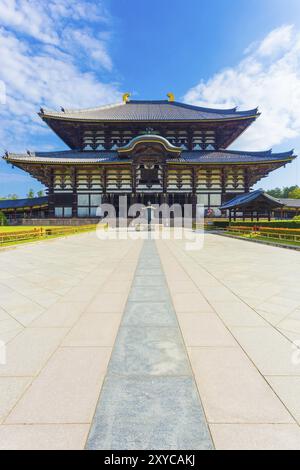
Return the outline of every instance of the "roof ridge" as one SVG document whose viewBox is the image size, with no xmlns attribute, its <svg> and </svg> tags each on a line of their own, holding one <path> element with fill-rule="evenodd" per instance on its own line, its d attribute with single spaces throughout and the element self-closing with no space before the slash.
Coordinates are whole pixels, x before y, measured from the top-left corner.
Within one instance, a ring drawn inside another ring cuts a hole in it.
<svg viewBox="0 0 300 470">
<path fill-rule="evenodd" d="M 247 151 L 241 150 L 219 149 L 218 151 L 220 152 L 236 154 L 252 155 L 257 156 L 263 156 L 267 155 L 278 156 L 293 156 L 294 152 L 294 148 L 288 151 L 282 152 L 274 152 L 270 149 L 263 151 Z"/>
<path fill-rule="evenodd" d="M 200 106 L 178 101 L 160 100 L 129 100 L 125 105 L 136 104 L 167 104 L 171 106 L 177 106 L 185 108 L 190 109 L 208 112 L 218 112 L 226 114 L 226 113 L 230 114 L 234 113 L 239 114 L 252 113 L 257 114 L 258 110 L 258 107 L 248 110 L 242 111 L 238 111 L 238 107 L 236 106 L 232 108 L 219 108 Z"/>
<path fill-rule="evenodd" d="M 123 106 L 127 103 L 121 102 L 117 102 L 119 103 L 115 103 L 98 106 L 94 107 L 82 108 L 67 108 L 63 107 L 64 111 L 58 111 L 45 108 L 42 108 L 45 115 L 46 114 L 52 113 L 55 114 L 59 114 L 78 113 L 83 113 L 91 111 L 96 111 L 109 109 L 121 106 Z"/>
</svg>

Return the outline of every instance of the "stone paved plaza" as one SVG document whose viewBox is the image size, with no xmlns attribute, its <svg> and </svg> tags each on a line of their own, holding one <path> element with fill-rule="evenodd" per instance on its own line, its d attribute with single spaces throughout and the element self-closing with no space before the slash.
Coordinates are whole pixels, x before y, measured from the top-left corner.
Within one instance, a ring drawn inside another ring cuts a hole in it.
<svg viewBox="0 0 300 470">
<path fill-rule="evenodd" d="M 6 364 L 0 365 L 0 449 L 9 449 L 300 449 L 300 348 L 300 312 L 300 257 L 298 252 L 207 234 L 203 250 L 186 252 L 184 241 L 98 240 L 94 232 L 0 251 L 0 339 L 6 343 Z"/>
</svg>

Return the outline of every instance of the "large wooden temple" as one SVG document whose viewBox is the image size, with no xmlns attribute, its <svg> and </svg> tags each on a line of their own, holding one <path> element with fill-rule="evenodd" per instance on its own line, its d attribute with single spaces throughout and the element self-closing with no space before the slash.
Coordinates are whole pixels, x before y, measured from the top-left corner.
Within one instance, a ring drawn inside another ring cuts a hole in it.
<svg viewBox="0 0 300 470">
<path fill-rule="evenodd" d="M 62 109 L 58 112 L 41 109 L 38 116 L 62 139 L 69 149 L 64 151 L 27 153 L 23 154 L 7 153 L 4 157 L 7 162 L 29 173 L 48 188 L 48 205 L 47 216 L 51 218 L 94 218 L 100 202 L 110 202 L 117 208 L 120 195 L 127 196 L 129 203 L 156 203 L 204 205 L 206 209 L 212 209 L 216 215 L 221 213 L 218 208 L 237 195 L 248 193 L 253 185 L 270 172 L 292 161 L 295 157 L 292 151 L 284 153 L 236 151 L 227 149 L 259 116 L 258 110 L 239 111 L 235 109 L 210 109 L 176 102 L 171 92 L 165 101 L 142 101 L 130 100 L 129 94 L 125 94 L 121 103 L 89 109 L 75 110 Z"/>
</svg>

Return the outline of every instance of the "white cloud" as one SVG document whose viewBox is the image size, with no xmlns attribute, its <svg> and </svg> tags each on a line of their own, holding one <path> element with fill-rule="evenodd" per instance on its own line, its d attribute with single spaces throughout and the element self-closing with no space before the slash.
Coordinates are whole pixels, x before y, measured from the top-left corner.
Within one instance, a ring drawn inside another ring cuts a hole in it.
<svg viewBox="0 0 300 470">
<path fill-rule="evenodd" d="M 298 136 L 300 131 L 300 32 L 292 26 L 284 26 L 273 31 L 261 42 L 249 48 L 244 59 L 237 65 L 219 72 L 208 81 L 202 81 L 186 93 L 184 100 L 189 103 L 205 106 L 230 107 L 238 105 L 240 109 L 251 109 L 257 106 L 262 113 L 260 117 L 242 136 L 233 146 L 252 150 L 266 149 Z"/>
<path fill-rule="evenodd" d="M 264 56 L 269 56 L 277 53 L 281 51 L 288 50 L 292 42 L 293 25 L 287 25 L 276 29 L 270 32 L 266 37 L 259 45 L 257 53 Z"/>
<path fill-rule="evenodd" d="M 2 26 L 9 27 L 33 37 L 43 42 L 59 45 L 60 41 L 60 33 L 65 25 L 63 20 L 72 21 L 78 21 L 83 20 L 86 22 L 107 22 L 109 17 L 101 2 L 84 0 L 51 0 L 47 1 L 43 0 L 0 0 L 0 18 Z"/>
<path fill-rule="evenodd" d="M 110 34 L 109 17 L 99 0 L 69 0 L 60 1 L 56 0 L 41 1 L 37 0 L 0 0 L 0 55 L 1 59 L 0 76 L 0 123 L 1 151 L 5 148 L 13 149 L 31 145 L 36 133 L 40 134 L 45 132 L 46 128 L 36 114 L 41 106 L 57 109 L 61 106 L 68 107 L 86 107 L 110 103 L 121 99 L 117 84 L 107 80 L 107 73 L 114 69 L 108 50 Z M 6 88 L 6 103 L 2 100 Z"/>
<path fill-rule="evenodd" d="M 100 39 L 93 37 L 90 31 L 86 30 L 76 30 L 73 29 L 69 30 L 64 30 L 64 38 L 69 46 L 70 49 L 74 49 L 78 54 L 78 47 L 82 49 L 83 53 L 89 58 L 90 64 L 91 66 L 99 64 L 110 72 L 112 69 L 112 61 L 108 53 L 105 40 Z"/>
<path fill-rule="evenodd" d="M 0 105 L 5 105 L 6 103 L 6 87 L 4 82 L 0 80 Z"/>
<path fill-rule="evenodd" d="M 47 13 L 47 9 L 43 5 L 44 2 L 40 2 L 35 0 L 0 0 L 0 14 L 1 24 L 4 26 L 16 29 L 16 30 L 29 35 L 41 41 L 52 43 L 58 43 L 58 37 L 53 26 L 51 18 Z"/>
</svg>

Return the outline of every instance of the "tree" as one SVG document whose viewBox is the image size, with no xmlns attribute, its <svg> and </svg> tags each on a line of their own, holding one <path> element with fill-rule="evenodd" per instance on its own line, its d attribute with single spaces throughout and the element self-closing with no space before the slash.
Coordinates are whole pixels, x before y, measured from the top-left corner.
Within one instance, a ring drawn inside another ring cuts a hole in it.
<svg viewBox="0 0 300 470">
<path fill-rule="evenodd" d="M 7 224 L 7 219 L 3 212 L 0 211 L 0 226 L 8 225 Z"/>
<path fill-rule="evenodd" d="M 17 200 L 19 198 L 17 194 L 9 194 L 8 196 L 0 197 L 0 200 Z"/>
<path fill-rule="evenodd" d="M 266 193 L 276 198 L 291 198 L 290 194 L 299 189 L 299 186 L 295 185 L 296 186 L 285 187 L 281 188 L 277 187 L 273 189 L 269 190 L 266 191 Z M 297 198 L 299 197 L 293 196 L 293 198 Z"/>
<path fill-rule="evenodd" d="M 7 198 L 7 199 L 16 200 L 20 197 L 16 194 L 14 192 L 13 194 L 9 194 Z"/>
<path fill-rule="evenodd" d="M 287 198 L 291 197 L 288 195 L 299 187 L 296 185 L 293 186 L 289 187 L 284 187 L 283 190 L 283 194 L 284 192 L 283 198 Z"/>
<path fill-rule="evenodd" d="M 31 199 L 34 198 L 34 190 L 32 189 L 30 189 L 27 195 L 27 198 Z"/>
<path fill-rule="evenodd" d="M 282 192 L 281 188 L 277 187 L 278 188 L 275 188 L 271 190 L 266 191 L 267 193 L 268 194 L 273 197 L 278 198 L 282 197 Z"/>
<path fill-rule="evenodd" d="M 295 188 L 291 191 L 289 192 L 288 197 L 294 199 L 300 199 L 300 188 L 298 187 Z"/>
<path fill-rule="evenodd" d="M 39 197 L 43 197 L 44 196 L 44 192 L 45 191 L 41 190 L 37 192 L 37 196 Z"/>
</svg>

